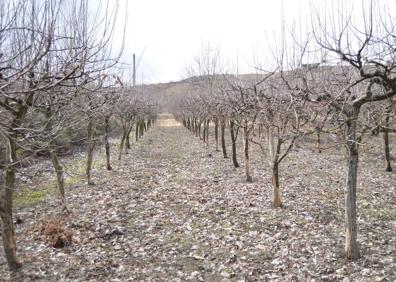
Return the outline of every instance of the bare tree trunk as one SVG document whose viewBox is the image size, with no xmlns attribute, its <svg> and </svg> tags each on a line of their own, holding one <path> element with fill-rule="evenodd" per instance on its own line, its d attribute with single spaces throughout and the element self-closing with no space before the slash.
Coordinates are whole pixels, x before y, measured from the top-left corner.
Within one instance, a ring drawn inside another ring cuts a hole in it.
<svg viewBox="0 0 396 282">
<path fill-rule="evenodd" d="M 129 142 L 128 137 L 128 133 L 126 133 L 125 136 L 124 143 L 125 155 L 129 154 L 128 153 L 128 140 Z"/>
<path fill-rule="evenodd" d="M 209 145 L 209 132 L 210 120 L 207 120 L 206 123 L 206 144 L 208 148 Z"/>
<path fill-rule="evenodd" d="M 207 128 L 206 125 L 207 125 L 205 120 L 203 123 L 203 142 L 206 142 L 206 132 Z"/>
<path fill-rule="evenodd" d="M 390 111 L 388 111 L 385 120 L 385 127 L 386 127 L 383 133 L 384 146 L 385 156 L 386 166 L 386 170 L 387 172 L 391 172 L 392 170 L 391 164 L 390 159 L 391 161 L 390 155 L 389 136 L 389 132 L 388 128 L 389 126 L 389 122 L 390 116 L 389 118 Z"/>
<path fill-rule="evenodd" d="M 144 128 L 145 124 L 144 121 L 141 121 L 140 124 L 140 128 L 139 132 L 140 132 L 139 136 L 140 138 L 143 137 L 144 133 Z"/>
<path fill-rule="evenodd" d="M 262 126 L 260 123 L 258 126 L 258 136 L 260 139 L 262 132 Z"/>
<path fill-rule="evenodd" d="M 239 167 L 239 164 L 237 160 L 236 142 L 237 138 L 237 133 L 235 129 L 235 125 L 233 121 L 230 121 L 230 131 L 232 143 L 232 159 L 234 167 L 237 168 Z"/>
<path fill-rule="evenodd" d="M 200 127 L 198 126 L 198 122 L 196 118 L 195 120 L 195 135 L 196 137 L 200 137 L 200 132 L 199 131 Z"/>
<path fill-rule="evenodd" d="M 318 153 L 321 153 L 322 152 L 321 147 L 321 135 L 320 128 L 318 127 L 316 128 L 315 128 L 317 139 L 317 147 Z"/>
<path fill-rule="evenodd" d="M 215 135 L 215 140 L 216 152 L 220 151 L 219 150 L 219 145 L 218 134 L 218 130 L 219 122 L 217 118 L 215 120 L 215 129 L 214 127 Z"/>
<path fill-rule="evenodd" d="M 88 185 L 94 185 L 94 183 L 91 178 L 91 172 L 93 157 L 93 153 L 95 145 L 94 136 L 94 127 L 93 120 L 91 117 L 88 122 L 87 131 L 87 143 L 88 147 L 87 152 L 87 156 L 86 171 L 87 181 Z"/>
<path fill-rule="evenodd" d="M 131 147 L 130 141 L 130 137 L 131 129 L 129 130 L 128 131 L 126 135 L 125 142 L 126 147 L 125 145 L 126 151 L 126 155 L 127 153 L 127 149 L 130 149 Z"/>
<path fill-rule="evenodd" d="M 272 176 L 273 194 L 273 202 L 272 204 L 274 208 L 282 207 L 282 205 L 280 193 L 279 176 L 279 164 L 278 162 L 274 162 L 272 165 Z"/>
<path fill-rule="evenodd" d="M 222 121 L 221 124 L 221 140 L 223 156 L 224 158 L 228 158 L 226 149 L 225 138 L 225 121 Z"/>
<path fill-rule="evenodd" d="M 15 164 L 17 160 L 17 146 L 16 142 L 17 136 L 17 132 L 11 132 L 9 136 L 6 137 L 5 178 L 5 184 L 0 186 L 0 216 L 2 220 L 2 232 L 1 232 L 6 260 L 10 270 L 15 273 L 22 267 L 22 264 L 18 261 L 16 253 L 16 244 L 12 213 L 13 205 L 13 193 L 15 189 Z M 26 115 L 28 108 L 28 106 L 32 104 L 35 92 L 31 91 L 25 101 L 25 103 L 21 105 L 16 113 L 14 113 L 14 119 L 12 123 L 12 128 L 19 128 Z M 32 86 L 32 82 L 29 82 L 30 86 Z"/>
<path fill-rule="evenodd" d="M 201 133 L 201 126 L 202 122 L 200 121 L 199 120 L 198 127 L 198 135 L 200 139 L 201 140 L 202 140 Z"/>
<path fill-rule="evenodd" d="M 393 169 L 392 170 L 390 159 L 391 161 L 390 154 L 389 137 L 389 132 L 390 131 L 386 130 L 383 132 L 384 146 L 385 154 L 386 166 L 386 170 L 387 172 L 391 172 Z"/>
<path fill-rule="evenodd" d="M 274 131 L 277 128 L 270 126 L 272 127 L 267 127 L 267 134 L 268 146 L 270 161 L 270 165 L 272 169 L 272 177 L 273 195 L 273 199 L 272 206 L 276 208 L 282 207 L 282 203 L 281 199 L 279 179 L 279 166 L 281 159 L 280 160 L 281 148 L 284 141 L 278 136 L 274 135 Z"/>
<path fill-rule="evenodd" d="M 54 148 L 52 139 L 50 139 L 49 142 L 49 147 L 48 151 L 55 171 L 56 178 L 58 191 L 60 196 L 60 198 L 62 205 L 64 211 L 68 213 L 69 211 L 67 207 L 65 195 L 64 181 L 63 168 L 60 164 L 59 161 L 56 151 Z M 48 121 L 46 125 L 45 131 L 50 135 L 50 134 L 52 130 L 52 121 L 51 123 L 52 115 L 51 108 L 49 107 L 45 113 L 46 117 Z"/>
<path fill-rule="evenodd" d="M 13 221 L 12 216 L 12 212 L 13 194 L 15 187 L 15 172 L 14 163 L 16 159 L 16 145 L 12 137 L 7 140 L 6 160 L 5 173 L 5 185 L 1 185 L 0 210 L 0 214 L 2 221 L 2 231 L 1 233 L 2 237 L 5 256 L 10 270 L 16 272 L 22 265 L 18 260 L 16 254 L 16 245 Z"/>
<path fill-rule="evenodd" d="M 130 140 L 130 134 L 132 130 L 133 126 L 133 125 L 128 124 L 125 129 L 124 134 L 123 132 L 124 138 L 124 144 L 125 150 L 125 154 L 128 154 L 128 149 L 132 148 L 131 147 Z"/>
<path fill-rule="evenodd" d="M 58 190 L 59 192 L 60 198 L 64 211 L 69 212 L 69 211 L 67 207 L 65 195 L 64 180 L 63 171 L 63 167 L 60 165 L 58 157 L 55 151 L 56 150 L 51 149 L 50 151 L 50 155 L 52 163 L 56 173 L 57 185 Z"/>
<path fill-rule="evenodd" d="M 346 229 L 345 254 L 348 259 L 356 259 L 360 257 L 358 244 L 357 241 L 357 224 L 356 217 L 357 219 L 356 202 L 357 174 L 358 166 L 358 149 L 356 133 L 359 108 L 353 107 L 352 113 L 347 117 L 346 128 L 347 148 L 348 152 L 347 169 L 347 180 L 345 194 L 345 227 Z"/>
<path fill-rule="evenodd" d="M 124 147 L 125 139 L 126 137 L 125 136 L 126 134 L 124 129 L 123 132 L 119 147 L 119 151 L 118 160 L 121 160 L 122 156 L 122 152 Z"/>
<path fill-rule="evenodd" d="M 245 173 L 247 182 L 253 182 L 251 172 L 250 162 L 249 155 L 249 134 L 247 126 L 247 121 L 243 129 L 244 137 L 244 155 L 245 169 Z"/>
<path fill-rule="evenodd" d="M 136 122 L 135 131 L 135 137 L 136 143 L 139 139 L 139 122 Z"/>
<path fill-rule="evenodd" d="M 107 170 L 112 170 L 110 159 L 111 154 L 110 153 L 109 132 L 110 134 L 110 125 L 109 121 L 110 117 L 108 116 L 106 116 L 105 119 L 105 142 L 106 160 L 106 166 Z"/>
</svg>

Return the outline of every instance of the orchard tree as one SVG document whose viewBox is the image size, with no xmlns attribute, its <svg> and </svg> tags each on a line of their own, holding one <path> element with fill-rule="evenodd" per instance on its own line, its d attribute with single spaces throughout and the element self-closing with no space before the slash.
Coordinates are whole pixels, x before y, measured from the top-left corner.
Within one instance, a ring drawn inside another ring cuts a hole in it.
<svg viewBox="0 0 396 282">
<path fill-rule="evenodd" d="M 358 259 L 360 255 L 357 239 L 357 227 L 356 196 L 359 153 L 358 147 L 362 140 L 359 132 L 362 108 L 367 104 L 389 101 L 396 95 L 396 57 L 394 29 L 395 25 L 394 17 L 386 11 L 390 8 L 382 7 L 379 1 L 363 2 L 363 10 L 360 16 L 363 20 L 357 21 L 346 11 L 338 11 L 333 7 L 325 10 L 337 15 L 338 22 L 329 23 L 324 20 L 331 17 L 318 14 L 313 16 L 313 27 L 315 40 L 318 45 L 328 51 L 333 58 L 339 58 L 342 62 L 338 66 L 314 69 L 305 73 L 305 88 L 304 95 L 314 102 L 321 103 L 332 108 L 337 111 L 343 116 L 345 132 L 345 145 L 347 149 L 347 177 L 345 193 L 345 254 L 348 259 Z M 387 108 L 382 108 L 382 115 L 389 115 Z"/>
<path fill-rule="evenodd" d="M 264 128 L 264 134 L 254 134 L 252 141 L 260 147 L 262 152 L 266 158 L 271 169 L 272 175 L 273 196 L 272 207 L 282 207 L 279 177 L 279 165 L 285 159 L 292 149 L 298 139 L 311 132 L 305 128 L 312 119 L 312 115 L 306 111 L 306 100 L 296 97 L 285 82 L 285 76 L 288 81 L 296 78 L 294 72 L 269 74 L 265 80 L 254 88 L 258 111 L 257 123 Z"/>
<path fill-rule="evenodd" d="M 253 89 L 258 85 L 253 82 L 247 80 L 249 79 L 241 79 L 236 76 L 224 76 L 224 78 L 228 83 L 230 90 L 226 92 L 227 94 L 227 102 L 229 110 L 232 113 L 231 116 L 239 117 L 230 119 L 230 128 L 232 144 L 233 160 L 234 166 L 238 168 L 238 163 L 236 159 L 236 138 L 237 134 L 234 133 L 234 125 L 236 125 L 238 130 L 242 127 L 243 133 L 243 141 L 244 163 L 246 182 L 253 182 L 252 176 L 249 152 L 249 148 L 250 136 L 254 129 L 256 120 L 258 113 L 255 96 L 251 94 Z"/>
<path fill-rule="evenodd" d="M 57 118 L 55 111 L 66 106 L 67 99 L 55 97 L 55 95 L 62 95 L 80 92 L 81 88 L 97 79 L 96 73 L 114 63 L 117 60 L 109 60 L 108 52 L 102 52 L 110 42 L 112 30 L 107 28 L 115 19 L 114 14 L 96 18 L 92 21 L 88 20 L 88 4 L 87 0 L 75 1 L 43 1 L 5 1 L 1 2 L 0 23 L 0 45 L 2 52 L 0 56 L 0 96 L 1 134 L 6 144 L 6 159 L 2 169 L 5 173 L 5 180 L 1 190 L 0 205 L 0 214 L 3 224 L 2 236 L 7 261 L 11 271 L 16 271 L 21 265 L 16 256 L 16 245 L 12 217 L 12 196 L 15 189 L 15 176 L 16 168 L 22 160 L 18 159 L 17 150 L 30 151 L 31 139 L 36 144 L 40 144 L 40 150 L 45 149 L 49 151 L 56 171 L 59 189 L 62 190 L 63 181 L 62 170 L 56 157 L 53 140 L 57 134 L 59 127 L 63 125 L 64 118 Z M 41 125 L 35 121 L 27 120 L 27 116 L 37 118 L 40 114 L 48 117 Z M 101 64 L 97 63 L 99 58 L 108 60 Z M 101 37 L 96 37 L 100 31 Z"/>
<path fill-rule="evenodd" d="M 111 157 L 109 136 L 111 132 L 111 126 L 110 122 L 118 105 L 124 85 L 119 76 L 114 74 L 112 75 L 105 74 L 101 74 L 100 79 L 105 82 L 101 90 L 104 100 L 104 104 L 101 110 L 101 116 L 103 120 L 104 124 L 104 139 L 106 158 L 106 170 L 112 170 L 111 161 Z"/>
<path fill-rule="evenodd" d="M 374 136 L 382 135 L 383 141 L 383 145 L 385 164 L 385 171 L 390 172 L 392 171 L 391 158 L 391 151 L 390 140 L 389 136 L 392 132 L 396 132 L 395 121 L 394 123 L 395 115 L 395 100 L 391 98 L 381 102 L 375 103 L 369 103 L 362 107 L 361 114 L 362 118 L 361 123 L 365 130 Z M 385 91 L 382 87 L 379 91 Z"/>
<path fill-rule="evenodd" d="M 128 90 L 126 88 L 122 93 L 120 99 L 116 108 L 116 119 L 122 131 L 122 136 L 120 142 L 118 160 L 121 160 L 122 152 L 125 148 L 125 154 L 127 154 L 129 136 L 131 132 L 134 125 L 136 124 L 136 128 L 138 128 L 137 120 L 138 116 L 139 107 L 142 107 L 141 102 L 137 94 L 136 89 L 132 88 Z"/>
<path fill-rule="evenodd" d="M 53 35 L 54 25 L 57 15 L 47 7 L 37 7 L 34 2 L 2 2 L 0 18 L 0 44 L 2 52 L 0 56 L 0 103 L 2 119 L 1 134 L 5 141 L 6 157 L 3 169 L 5 173 L 5 182 L 1 189 L 0 206 L 0 215 L 2 219 L 2 234 L 5 254 L 10 270 L 15 271 L 20 268 L 21 264 L 16 257 L 16 246 L 12 216 L 12 200 L 15 187 L 15 179 L 16 167 L 19 161 L 17 157 L 17 150 L 23 124 L 29 109 L 33 103 L 35 93 L 38 89 L 37 78 L 34 71 L 37 65 L 46 55 L 50 51 Z M 35 25 L 34 29 L 28 28 Z"/>
</svg>

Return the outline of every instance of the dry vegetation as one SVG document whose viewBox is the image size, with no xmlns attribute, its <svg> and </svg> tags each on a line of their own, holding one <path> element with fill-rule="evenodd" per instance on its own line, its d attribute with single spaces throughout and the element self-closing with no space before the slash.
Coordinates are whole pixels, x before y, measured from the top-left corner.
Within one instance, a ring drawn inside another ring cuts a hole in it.
<svg viewBox="0 0 396 282">
<path fill-rule="evenodd" d="M 253 183 L 244 182 L 243 168 L 234 169 L 230 160 L 225 161 L 212 145 L 208 148 L 172 118 L 166 115 L 161 117 L 156 126 L 139 142 L 133 144 L 129 155 L 118 163 L 114 163 L 112 172 L 105 170 L 105 160 L 98 161 L 94 168 L 93 179 L 97 186 L 87 187 L 81 182 L 67 188 L 70 215 L 65 218 L 58 211 L 54 195 L 31 207 L 17 208 L 16 214 L 20 221 L 15 227 L 19 245 L 18 252 L 24 264 L 23 272 L 25 280 L 68 281 L 107 280 L 117 281 L 138 280 L 243 281 L 306 281 L 312 279 L 319 281 L 394 281 L 396 277 L 395 267 L 396 197 L 395 191 L 396 181 L 395 173 L 384 172 L 380 146 L 375 138 L 363 148 L 359 172 L 361 176 L 358 187 L 359 236 L 362 258 L 351 263 L 343 258 L 344 223 L 343 212 L 343 186 L 346 172 L 340 149 L 333 147 L 319 155 L 315 151 L 315 144 L 307 140 L 301 142 L 284 163 L 281 176 L 284 209 L 271 208 L 271 185 L 270 172 L 261 159 L 256 147 L 252 147 Z M 4 259 L 1 259 L 0 272 L 8 275 Z M 59 249 L 57 242 L 66 238 L 66 243 Z"/>
<path fill-rule="evenodd" d="M 115 1 L 62 0 L 9 0 L 0 2 L 0 211 L 1 222 L 0 280 L 44 281 L 116 281 L 139 280 L 158 281 L 396 281 L 396 177 L 394 164 L 396 123 L 396 20 L 389 7 L 378 1 L 362 1 L 361 10 L 355 11 L 344 0 L 319 8 L 310 3 L 311 30 L 289 35 L 283 34 L 265 47 L 274 57 L 264 62 L 254 62 L 254 74 L 239 74 L 239 63 L 227 62 L 220 55 L 220 51 L 205 45 L 187 68 L 187 78 L 182 81 L 149 85 L 136 85 L 137 64 L 134 53 L 131 65 L 123 61 L 124 41 L 115 43 L 119 26 L 125 32 L 128 12 Z M 295 26 L 289 28 L 282 18 L 282 30 L 296 31 Z"/>
</svg>

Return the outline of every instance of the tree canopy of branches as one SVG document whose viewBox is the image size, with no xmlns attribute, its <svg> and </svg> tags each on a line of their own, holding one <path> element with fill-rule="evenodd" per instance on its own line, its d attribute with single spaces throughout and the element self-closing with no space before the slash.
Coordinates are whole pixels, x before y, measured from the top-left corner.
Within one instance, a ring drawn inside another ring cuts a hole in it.
<svg viewBox="0 0 396 282">
<path fill-rule="evenodd" d="M 260 75 L 249 75 L 229 74 L 225 69 L 213 68 L 216 56 L 209 52 L 202 52 L 204 59 L 196 60 L 201 79 L 196 75 L 190 79 L 191 87 L 182 97 L 176 97 L 173 109 L 176 117 L 199 137 L 201 124 L 210 121 L 230 122 L 231 141 L 234 145 L 238 128 L 243 130 L 245 172 L 247 181 L 252 181 L 249 159 L 249 141 L 259 146 L 267 159 L 272 172 L 273 196 L 273 207 L 282 207 L 279 185 L 279 164 L 290 152 L 298 139 L 310 134 L 316 134 L 318 154 L 321 150 L 321 133 L 336 133 L 346 149 L 346 168 L 347 172 L 345 192 L 345 256 L 350 259 L 357 259 L 360 255 L 357 240 L 357 226 L 356 195 L 358 171 L 359 147 L 366 133 L 383 134 L 386 170 L 392 171 L 390 154 L 389 133 L 394 132 L 396 84 L 395 20 L 378 1 L 362 2 L 362 14 L 357 19 L 344 10 L 333 6 L 323 10 L 325 15 L 318 12 L 312 14 L 313 33 L 299 43 L 294 35 L 291 49 L 283 35 L 281 45 L 274 51 L 276 66 L 275 71 L 264 72 Z M 303 59 L 322 57 L 325 53 L 325 58 L 321 63 L 313 62 L 303 63 Z M 235 168 L 239 165 L 234 155 L 233 160 Z M 224 157 L 228 156 L 223 146 Z M 205 132 L 203 138 L 206 143 Z"/>
<path fill-rule="evenodd" d="M 6 158 L 2 168 L 5 172 L 5 185 L 1 188 L 0 209 L 3 230 L 2 234 L 5 253 L 10 270 L 16 271 L 21 265 L 16 256 L 16 247 L 12 217 L 12 196 L 15 189 L 15 176 L 16 170 L 21 161 L 18 155 L 18 150 L 31 153 L 44 150 L 49 152 L 56 172 L 58 186 L 64 208 L 67 209 L 64 194 L 62 169 L 56 154 L 56 138 L 65 127 L 75 125 L 73 117 L 86 113 L 89 127 L 94 113 L 103 103 L 95 98 L 97 92 L 102 86 L 100 74 L 117 63 L 120 54 L 113 56 L 109 47 L 111 42 L 118 11 L 118 4 L 112 10 L 108 5 L 91 7 L 86 0 L 76 1 L 27 1 L 1 1 L 0 9 L 0 137 L 5 144 Z M 96 17 L 92 17 L 87 14 L 90 8 L 97 9 Z M 75 105 L 86 106 L 79 108 Z"/>
</svg>

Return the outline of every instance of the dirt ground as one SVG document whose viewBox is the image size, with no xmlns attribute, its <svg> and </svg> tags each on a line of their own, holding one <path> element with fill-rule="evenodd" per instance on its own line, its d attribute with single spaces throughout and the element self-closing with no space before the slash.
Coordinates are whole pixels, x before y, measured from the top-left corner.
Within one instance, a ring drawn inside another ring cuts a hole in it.
<svg viewBox="0 0 396 282">
<path fill-rule="evenodd" d="M 103 151 L 97 151 L 94 175 L 95 186 L 87 186 L 82 182 L 69 185 L 67 192 L 68 204 L 72 214 L 64 218 L 55 195 L 33 206 L 15 209 L 15 214 L 22 222 L 16 225 L 18 255 L 23 263 L 23 270 L 18 277 L 26 281 L 264 281 L 396 281 L 396 173 L 385 172 L 380 146 L 365 148 L 360 160 L 358 195 L 358 238 L 363 258 L 352 262 L 343 259 L 344 228 L 343 193 L 345 178 L 345 164 L 337 147 L 318 155 L 312 148 L 300 144 L 283 163 L 280 168 L 282 196 L 285 207 L 281 209 L 270 208 L 272 193 L 270 171 L 256 148 L 252 151 L 253 183 L 244 182 L 243 161 L 240 156 L 241 168 L 234 169 L 230 159 L 223 160 L 221 152 L 216 152 L 213 144 L 208 148 L 169 115 L 162 115 L 154 127 L 138 142 L 133 142 L 129 155 L 123 155 L 122 161 L 116 161 L 115 145 L 112 171 L 105 170 Z M 72 233 L 72 243 L 62 248 L 52 248 L 41 234 L 40 222 L 63 217 L 64 228 Z M 9 280 L 9 275 L 1 249 L 0 254 L 0 280 Z"/>
</svg>

